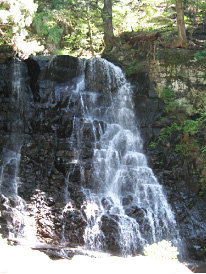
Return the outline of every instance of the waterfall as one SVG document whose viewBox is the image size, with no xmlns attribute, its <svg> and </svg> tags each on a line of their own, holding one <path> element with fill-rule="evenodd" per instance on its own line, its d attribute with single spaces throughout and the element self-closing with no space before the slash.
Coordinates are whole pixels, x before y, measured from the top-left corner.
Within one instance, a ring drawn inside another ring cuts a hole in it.
<svg viewBox="0 0 206 274">
<path fill-rule="evenodd" d="M 7 221 L 8 233 L 8 238 L 13 240 L 28 237 L 30 237 L 31 233 L 29 227 L 31 224 L 31 219 L 27 216 L 26 211 L 26 203 L 18 194 L 18 188 L 20 183 L 19 174 L 19 168 L 21 157 L 21 150 L 23 143 L 23 132 L 24 128 L 23 117 L 23 101 L 24 95 L 23 84 L 24 80 L 22 76 L 21 67 L 21 62 L 15 58 L 12 63 L 12 85 L 11 89 L 10 98 L 9 125 L 9 134 L 8 139 L 6 145 L 3 150 L 1 158 L 0 181 L 0 196 L 1 202 L 8 213 L 8 216 L 4 216 Z M 33 238 L 33 232 L 32 235 Z"/>
<path fill-rule="evenodd" d="M 7 147 L 4 148 L 3 159 L 3 163 L 1 167 L 0 188 L 0 193 L 13 196 L 16 196 L 18 191 L 18 171 L 20 160 L 21 154 L 20 154 L 22 143 L 22 111 L 21 109 L 22 107 L 21 90 L 20 63 L 14 59 L 13 66 L 13 75 L 11 92 L 10 115 L 9 119 L 10 123 L 9 125 L 10 129 L 10 134 L 8 137 Z"/>
<path fill-rule="evenodd" d="M 32 90 L 33 99 L 28 92 L 24 92 L 25 82 L 21 62 L 14 62 L 12 66 L 13 70 L 12 88 L 10 94 L 8 117 L 9 133 L 8 139 L 1 155 L 0 184 L 0 203 L 8 229 L 8 237 L 14 239 L 24 238 L 28 243 L 39 241 L 67 247 L 67 244 L 84 244 L 86 250 L 100 251 L 123 256 L 140 254 L 146 245 L 166 239 L 178 247 L 179 238 L 174 215 L 167 201 L 163 188 L 158 182 L 147 162 L 146 157 L 143 152 L 143 144 L 134 110 L 132 86 L 126 81 L 124 74 L 120 68 L 102 59 L 95 58 L 88 61 L 74 58 L 53 58 L 52 65 L 48 62 L 40 60 L 43 64 L 39 76 L 34 74 L 39 88 Z M 31 68 L 39 70 L 38 64 L 31 60 Z M 31 78 L 34 87 L 36 82 Z M 26 106 L 25 100 L 29 102 Z"/>
<path fill-rule="evenodd" d="M 86 198 L 82 208 L 85 214 L 87 221 L 87 226 L 84 233 L 85 247 L 88 249 L 100 251 L 108 251 L 125 256 L 141 252 L 145 245 L 160 241 L 164 239 L 172 241 L 174 245 L 178 245 L 178 234 L 174 215 L 168 203 L 162 187 L 158 182 L 152 171 L 148 166 L 146 157 L 143 153 L 142 142 L 139 131 L 133 108 L 133 104 L 132 87 L 126 80 L 124 75 L 120 68 L 110 63 L 103 59 L 98 59 L 94 58 L 87 63 L 86 74 L 82 74 L 78 81 L 77 88 L 75 92 L 79 93 L 84 120 L 84 125 L 88 123 L 92 124 L 93 128 L 94 142 L 94 153 L 90 175 L 90 179 L 89 186 L 84 186 L 83 190 Z M 79 135 L 81 132 L 80 122 L 78 119 Z M 82 141 L 79 140 L 79 147 Z"/>
</svg>

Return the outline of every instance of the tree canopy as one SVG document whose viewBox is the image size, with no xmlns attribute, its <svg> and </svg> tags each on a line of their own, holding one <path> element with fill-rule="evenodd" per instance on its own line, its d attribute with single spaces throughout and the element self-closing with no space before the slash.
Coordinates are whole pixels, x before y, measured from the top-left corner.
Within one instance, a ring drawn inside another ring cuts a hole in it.
<svg viewBox="0 0 206 274">
<path fill-rule="evenodd" d="M 177 4 L 181 2 L 182 10 L 181 21 L 185 23 L 187 35 L 192 36 L 194 29 L 199 24 L 206 23 L 206 5 L 205 0 L 114 0 L 40 0 L 0 0 L 0 44 L 12 45 L 15 51 L 21 55 L 25 56 L 39 52 L 42 54 L 58 54 L 63 53 L 78 56 L 95 55 L 99 55 L 106 45 L 113 43 L 114 37 L 118 37 L 122 32 L 143 30 L 152 31 L 160 31 L 166 40 L 174 37 L 174 33 L 179 37 L 178 21 L 180 23 Z"/>
</svg>

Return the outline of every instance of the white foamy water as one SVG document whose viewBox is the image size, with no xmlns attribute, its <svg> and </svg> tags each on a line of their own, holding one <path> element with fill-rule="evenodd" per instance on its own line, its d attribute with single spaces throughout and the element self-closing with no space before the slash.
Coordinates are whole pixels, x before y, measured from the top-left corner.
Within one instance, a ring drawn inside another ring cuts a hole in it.
<svg viewBox="0 0 206 274">
<path fill-rule="evenodd" d="M 86 248 L 93 250 L 105 251 L 113 245 L 123 257 L 132 254 L 136 254 L 141 251 L 144 246 L 151 243 L 160 241 L 163 239 L 170 240 L 177 246 L 179 241 L 174 215 L 168 203 L 162 187 L 158 182 L 152 171 L 148 166 L 146 158 L 142 151 L 142 142 L 138 128 L 133 108 L 132 88 L 126 81 L 125 77 L 121 69 L 103 59 L 92 59 L 88 64 L 85 79 L 81 77 L 81 88 L 79 90 L 84 118 L 86 122 L 93 124 L 94 144 L 94 152 L 91 175 L 92 187 L 83 189 L 87 198 L 84 204 L 83 209 L 87 217 L 88 224 L 85 231 L 84 238 Z M 82 84 L 83 79 L 85 80 L 85 85 Z"/>
<path fill-rule="evenodd" d="M 34 221 L 29 215 L 27 211 L 26 203 L 18 194 L 18 189 L 20 184 L 19 173 L 19 167 L 21 159 L 21 150 L 23 142 L 23 102 L 24 92 L 22 86 L 22 79 L 21 62 L 15 59 L 14 58 L 12 65 L 13 74 L 12 75 L 12 87 L 10 97 L 10 105 L 9 120 L 10 134 L 2 153 L 0 173 L 0 195 L 1 201 L 6 211 L 4 211 L 7 216 L 4 216 L 7 222 L 8 232 L 8 238 L 15 241 L 15 240 L 30 244 L 32 240 L 32 242 L 36 241 L 35 233 L 36 231 Z"/>
</svg>

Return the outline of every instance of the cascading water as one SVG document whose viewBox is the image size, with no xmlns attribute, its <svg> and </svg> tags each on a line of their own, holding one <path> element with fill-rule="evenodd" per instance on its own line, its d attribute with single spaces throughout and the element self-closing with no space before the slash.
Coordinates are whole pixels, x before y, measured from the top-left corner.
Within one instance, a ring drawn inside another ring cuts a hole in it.
<svg viewBox="0 0 206 274">
<path fill-rule="evenodd" d="M 10 102 L 9 121 L 10 135 L 2 153 L 0 176 L 0 188 L 2 212 L 9 216 L 3 216 L 7 223 L 9 230 L 8 238 L 27 238 L 28 242 L 37 240 L 34 235 L 42 242 L 60 244 L 61 247 L 70 244 L 85 244 L 86 250 L 104 251 L 124 256 L 139 254 L 146 244 L 160 241 L 164 239 L 169 240 L 178 246 L 178 236 L 174 216 L 163 192 L 162 186 L 158 183 L 152 171 L 148 166 L 146 158 L 142 151 L 142 142 L 133 109 L 132 87 L 126 81 L 121 69 L 103 59 L 79 60 L 78 72 L 76 58 L 68 71 L 66 60 L 66 67 L 59 71 L 58 62 L 53 58 L 52 66 L 44 67 L 38 81 L 39 89 L 32 90 L 34 98 L 28 97 L 29 106 L 25 107 L 23 97 L 30 96 L 24 89 L 20 62 L 13 65 L 13 84 Z M 21 168 L 21 179 L 19 179 L 19 164 Z M 27 202 L 27 208 L 24 200 L 20 198 L 19 193 Z M 33 218 L 35 226 L 32 231 Z M 43 141 L 39 148 L 39 140 Z M 73 64 L 76 64 L 75 70 Z"/>
<path fill-rule="evenodd" d="M 178 245 L 178 234 L 175 219 L 172 210 L 168 204 L 161 185 L 159 184 L 152 171 L 148 166 L 146 158 L 142 151 L 142 142 L 133 110 L 132 93 L 132 89 L 129 83 L 127 83 L 121 69 L 103 59 L 92 59 L 88 64 L 86 71 L 86 76 L 82 75 L 76 90 L 79 94 L 84 118 L 84 124 L 89 123 L 93 125 L 94 145 L 94 153 L 91 173 L 90 174 L 90 186 L 84 188 L 86 199 L 83 207 L 88 223 L 84 235 L 85 245 L 87 249 L 102 251 L 109 251 L 124 256 L 140 253 L 145 245 L 165 239 L 173 242 L 173 244 Z M 80 121 L 78 121 L 78 128 L 80 125 Z"/>
<path fill-rule="evenodd" d="M 6 146 L 3 151 L 1 158 L 0 181 L 0 194 L 1 202 L 7 210 L 7 218 L 6 216 L 8 231 L 8 238 L 13 240 L 28 237 L 32 234 L 33 238 L 33 234 L 29 228 L 31 220 L 26 214 L 26 203 L 18 194 L 18 188 L 20 183 L 19 178 L 19 166 L 21 158 L 21 150 L 23 143 L 23 130 L 24 126 L 23 121 L 23 89 L 21 69 L 21 61 L 14 59 L 12 65 L 12 84 L 10 98 L 9 125 L 9 134 Z"/>
<path fill-rule="evenodd" d="M 10 108 L 11 108 L 9 120 L 10 120 L 10 134 L 8 137 L 7 147 L 4 150 L 3 163 L 1 167 L 1 176 L 0 193 L 8 195 L 13 195 L 11 196 L 17 195 L 18 190 L 18 169 L 21 155 L 20 152 L 22 144 L 22 134 L 21 136 L 22 130 L 22 116 L 21 118 L 22 112 L 21 110 L 22 106 L 21 92 L 20 71 L 20 64 L 14 60 L 13 65 L 13 82 L 12 80 L 13 85 L 11 91 L 11 101 Z"/>
</svg>

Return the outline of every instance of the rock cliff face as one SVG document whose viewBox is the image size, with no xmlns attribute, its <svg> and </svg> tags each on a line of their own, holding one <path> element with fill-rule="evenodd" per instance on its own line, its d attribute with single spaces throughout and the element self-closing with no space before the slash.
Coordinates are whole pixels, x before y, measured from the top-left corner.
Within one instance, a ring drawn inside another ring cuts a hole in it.
<svg viewBox="0 0 206 274">
<path fill-rule="evenodd" d="M 70 56 L 60 56 L 56 57 L 43 57 L 31 58 L 18 63 L 17 67 L 12 60 L 0 66 L 0 92 L 1 108 L 0 114 L 1 184 L 0 217 L 1 233 L 7 238 L 11 230 L 14 238 L 18 233 L 13 217 L 7 212 L 13 212 L 14 207 L 22 205 L 24 215 L 32 217 L 35 224 L 37 238 L 42 242 L 49 244 L 59 244 L 63 242 L 72 245 L 84 245 L 84 239 L 83 234 L 87 224 L 87 217 L 84 209 L 85 193 L 81 188 L 93 185 L 90 175 L 94 150 L 94 141 L 105 128 L 105 122 L 95 121 L 91 124 L 84 120 L 81 99 L 76 91 L 82 81 L 77 81 L 82 69 L 85 69 L 86 63 Z M 148 144 L 156 139 L 162 126 L 156 123 L 164 108 L 164 104 L 158 97 L 154 91 L 157 81 L 149 73 L 143 72 L 129 79 L 133 82 L 135 109 L 141 129 L 148 158 L 160 181 L 165 187 L 169 201 L 175 213 L 179 228 L 188 250 L 188 257 L 194 259 L 203 259 L 206 242 L 205 228 L 206 224 L 205 203 L 192 191 L 187 182 L 188 177 L 184 177 L 184 169 L 180 169 L 180 174 L 174 173 L 173 168 L 176 164 L 177 160 L 170 150 L 151 152 L 148 148 Z M 102 229 L 106 236 L 115 234 L 117 224 L 115 219 L 108 219 L 105 215 L 102 219 Z M 112 238 L 107 237 L 107 245 L 111 252 L 118 253 Z M 100 89 L 104 86 L 104 79 L 99 77 L 95 86 Z M 86 83 L 91 90 L 94 84 L 92 79 Z M 103 99 L 100 95 L 99 101 L 104 100 L 105 105 L 109 104 L 109 98 Z M 12 179 L 14 183 L 12 188 L 8 190 L 8 184 Z M 160 169 L 157 162 L 164 161 L 164 166 Z M 26 203 L 16 198 L 17 193 Z M 22 225 L 20 221 L 18 225 L 19 231 Z M 14 70 L 20 73 L 13 76 Z M 107 94 L 106 85 L 104 94 Z"/>
<path fill-rule="evenodd" d="M 13 56 L 13 50 L 11 46 L 3 45 L 1 45 L 0 48 L 0 64 L 4 64 L 8 62 L 7 61 L 10 57 L 10 60 Z"/>
<path fill-rule="evenodd" d="M 12 169 L 9 159 L 6 158 L 6 150 L 10 149 L 11 144 L 10 140 L 12 135 L 11 130 L 13 124 L 18 123 L 23 125 L 17 128 L 18 133 L 23 141 L 21 144 L 21 154 L 18 166 L 18 177 L 13 176 L 14 180 L 18 181 L 18 195 L 27 202 L 28 214 L 32 215 L 36 224 L 36 230 L 37 238 L 46 243 L 60 243 L 63 238 L 67 241 L 73 244 L 83 244 L 83 231 L 86 224 L 85 219 L 80 210 L 83 197 L 80 188 L 81 171 L 78 165 L 75 165 L 77 150 L 72 146 L 77 146 L 78 136 L 72 136 L 74 139 L 72 144 L 70 140 L 73 130 L 74 120 L 74 116 L 81 120 L 81 126 L 86 128 L 81 130 L 81 134 L 87 135 L 89 130 L 83 122 L 81 118 L 81 112 L 77 110 L 80 108 L 78 95 L 72 94 L 67 88 L 75 84 L 71 80 L 78 76 L 77 67 L 78 59 L 70 57 L 60 57 L 56 58 L 51 58 L 29 59 L 24 62 L 15 61 L 19 64 L 18 68 L 21 79 L 21 95 L 22 99 L 19 109 L 13 108 L 16 101 L 13 97 L 13 91 L 17 83 L 18 79 L 12 79 L 13 71 L 15 66 L 13 61 L 9 62 L 1 66 L 1 99 L 3 108 L 1 112 L 1 129 L 2 175 L 1 193 L 6 193 L 2 187 L 6 186 L 5 179 L 6 169 Z M 2 226 L 3 234 L 8 234 L 6 227 L 5 221 L 10 223 L 11 228 L 15 226 L 6 216 L 6 210 L 14 208 L 14 193 L 10 193 L 10 197 L 8 201 L 2 194 Z M 84 159 L 92 156 L 91 146 L 92 140 L 87 143 L 81 144 L 81 153 L 84 153 Z M 69 192 L 74 203 L 66 206 Z M 67 87 L 63 85 L 65 82 L 69 83 Z M 21 112 L 21 117 L 18 117 L 18 112 Z M 14 132 L 13 137 L 16 142 L 16 137 Z M 70 100 L 70 109 L 67 108 Z M 16 164 L 13 169 L 17 168 Z"/>
<path fill-rule="evenodd" d="M 175 96 L 180 102 L 184 102 L 188 109 L 193 106 L 198 104 L 197 97 L 201 98 L 206 89 L 206 83 L 203 77 L 205 70 L 198 65 L 194 58 L 194 52 L 180 49 L 172 50 L 159 49 L 156 58 L 156 63 L 146 58 L 140 70 L 133 73 L 129 76 L 130 81 L 134 84 L 136 91 L 134 100 L 136 105 L 137 115 L 139 120 L 145 148 L 150 164 L 159 180 L 166 187 L 168 199 L 172 206 L 179 224 L 182 235 L 185 239 L 188 250 L 189 257 L 195 259 L 200 259 L 205 257 L 205 243 L 206 245 L 205 224 L 206 219 L 205 210 L 205 191 L 201 198 L 199 194 L 201 187 L 196 175 L 200 167 L 199 168 L 200 161 L 196 153 L 192 150 L 188 156 L 182 157 L 175 151 L 175 147 L 180 141 L 178 138 L 178 131 L 173 131 L 172 136 L 163 140 L 161 144 L 154 149 L 148 146 L 153 142 L 158 142 L 158 138 L 161 130 L 170 126 L 173 121 L 177 122 L 174 117 L 182 117 L 182 120 L 189 116 L 184 109 L 180 108 L 174 109 L 172 115 L 166 114 L 164 110 L 166 105 L 160 98 L 159 94 L 165 86 L 173 89 Z M 205 143 L 205 135 L 200 135 L 201 141 Z M 161 120 L 160 116 L 167 118 Z M 142 62 L 140 57 L 140 63 Z"/>
</svg>

